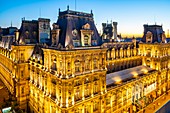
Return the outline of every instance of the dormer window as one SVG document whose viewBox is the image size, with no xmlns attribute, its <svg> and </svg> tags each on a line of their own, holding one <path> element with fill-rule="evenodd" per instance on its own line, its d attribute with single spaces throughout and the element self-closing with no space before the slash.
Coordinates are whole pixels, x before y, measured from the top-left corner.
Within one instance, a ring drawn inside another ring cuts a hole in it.
<svg viewBox="0 0 170 113">
<path fill-rule="evenodd" d="M 88 43 L 89 38 L 86 34 L 84 37 L 84 45 L 86 46 L 90 45 Z"/>
<path fill-rule="evenodd" d="M 146 35 L 146 43 L 151 43 L 152 41 L 152 32 L 148 31 Z"/>
</svg>

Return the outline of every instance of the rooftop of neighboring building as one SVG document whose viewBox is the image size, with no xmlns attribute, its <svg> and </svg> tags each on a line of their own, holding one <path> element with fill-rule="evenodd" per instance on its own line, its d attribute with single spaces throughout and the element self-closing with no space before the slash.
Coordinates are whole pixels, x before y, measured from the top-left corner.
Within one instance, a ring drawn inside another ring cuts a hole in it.
<svg viewBox="0 0 170 113">
<path fill-rule="evenodd" d="M 88 18 L 89 18 L 93 19 L 93 14 L 91 9 L 91 13 L 87 13 L 75 11 L 69 9 L 69 6 L 67 6 L 67 10 L 66 11 L 62 11 L 62 13 L 59 8 L 59 17 L 66 16 L 73 16 L 78 17 L 76 16 L 81 17 L 85 18 L 83 17 Z"/>
<path fill-rule="evenodd" d="M 144 24 L 144 34 L 142 40 L 142 42 L 147 43 L 156 43 L 154 42 L 162 43 L 166 43 L 167 41 L 166 40 L 165 31 L 164 33 L 162 25 L 155 25 L 157 24 L 153 25 L 150 25 Z"/>
</svg>

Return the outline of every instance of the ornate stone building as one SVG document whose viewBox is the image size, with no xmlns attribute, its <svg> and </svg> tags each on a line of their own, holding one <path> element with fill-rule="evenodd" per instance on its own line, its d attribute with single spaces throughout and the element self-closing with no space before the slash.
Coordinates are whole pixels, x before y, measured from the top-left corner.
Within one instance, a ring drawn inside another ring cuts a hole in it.
<svg viewBox="0 0 170 113">
<path fill-rule="evenodd" d="M 170 70 L 169 72 L 170 64 L 170 44 L 165 41 L 154 43 L 146 41 L 145 40 L 139 44 L 139 48 L 137 48 L 135 39 L 131 42 L 122 42 L 120 43 L 110 42 L 102 44 L 102 40 L 98 33 L 93 20 L 93 13 L 87 13 L 72 11 L 68 9 L 64 12 L 59 11 L 59 16 L 57 22 L 53 24 L 53 28 L 51 32 L 52 36 L 52 45 L 40 44 L 36 44 L 39 39 L 35 39 L 35 43 L 28 44 L 23 40 L 19 44 L 21 38 L 25 39 L 21 29 L 15 33 L 15 40 L 7 50 L 2 44 L 0 48 L 0 78 L 4 83 L 12 94 L 17 98 L 17 101 L 21 109 L 31 113 L 108 113 L 123 113 L 125 112 L 132 113 L 144 108 L 156 99 L 168 91 L 170 87 Z"/>
</svg>

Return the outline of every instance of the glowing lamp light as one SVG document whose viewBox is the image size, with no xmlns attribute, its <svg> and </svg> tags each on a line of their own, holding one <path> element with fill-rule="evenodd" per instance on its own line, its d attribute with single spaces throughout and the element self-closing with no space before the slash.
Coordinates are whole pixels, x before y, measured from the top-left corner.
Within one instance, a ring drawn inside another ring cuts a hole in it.
<svg viewBox="0 0 170 113">
<path fill-rule="evenodd" d="M 115 76 L 117 77 L 114 77 L 114 79 L 116 83 L 117 84 L 121 83 L 122 80 L 121 79 L 119 76 Z"/>
<path fill-rule="evenodd" d="M 137 78 L 138 77 L 138 73 L 136 72 L 135 72 L 130 73 L 134 76 L 133 77 Z"/>
</svg>

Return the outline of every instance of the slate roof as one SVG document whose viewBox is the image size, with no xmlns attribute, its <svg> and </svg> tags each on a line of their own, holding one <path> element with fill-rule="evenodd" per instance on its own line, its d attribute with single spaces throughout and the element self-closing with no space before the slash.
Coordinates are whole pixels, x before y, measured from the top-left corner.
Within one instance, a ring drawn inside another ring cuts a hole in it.
<svg viewBox="0 0 170 113">
<path fill-rule="evenodd" d="M 102 43 L 101 37 L 99 35 L 94 22 L 93 17 L 93 13 L 91 12 L 92 13 L 76 12 L 78 11 L 65 10 L 67 11 L 59 12 L 59 16 L 56 24 L 59 25 L 60 32 L 59 37 L 59 42 L 64 48 L 68 45 L 70 44 L 73 45 L 73 40 L 79 40 L 80 45 L 81 43 L 81 32 L 82 26 L 88 23 L 91 26 L 90 29 L 91 30 L 93 31 L 92 40 L 97 40 L 97 44 L 95 45 L 92 42 L 92 46 L 96 46 L 101 45 Z M 78 31 L 77 36 L 73 36 L 72 32 L 75 28 Z"/>
<path fill-rule="evenodd" d="M 11 49 L 11 45 L 13 44 L 15 35 L 15 31 L 17 30 L 17 27 L 9 27 L 7 28 L 0 28 L 0 40 L 1 38 L 0 46 L 7 49 Z"/>
<path fill-rule="evenodd" d="M 156 42 L 160 43 L 162 40 L 162 35 L 164 32 L 162 26 L 158 25 L 144 25 L 144 35 L 142 39 L 143 42 L 146 42 L 146 35 L 149 30 L 153 35 L 152 43 Z"/>
<path fill-rule="evenodd" d="M 114 84 L 118 84 L 116 83 L 121 82 L 132 79 L 136 76 L 138 76 L 142 74 L 145 74 L 146 72 L 150 72 L 155 70 L 151 68 L 146 66 L 140 65 L 142 66 L 139 66 L 131 68 L 116 72 L 112 73 L 106 75 L 106 82 L 107 86 Z"/>
<path fill-rule="evenodd" d="M 20 34 L 18 39 L 17 42 L 19 43 L 23 42 L 21 43 L 28 44 L 33 44 L 38 43 L 38 21 L 36 20 L 29 21 L 27 20 L 22 20 L 22 24 L 20 29 L 19 30 L 19 34 Z"/>
</svg>

